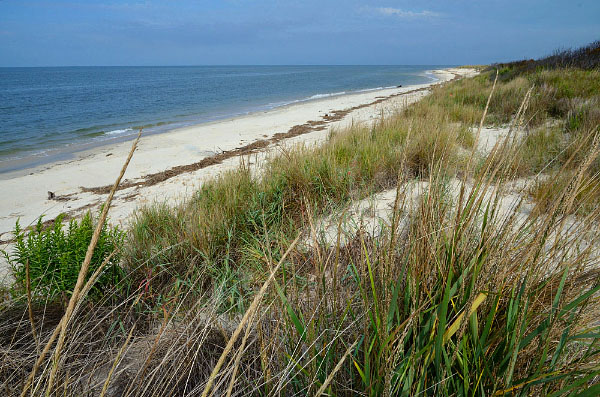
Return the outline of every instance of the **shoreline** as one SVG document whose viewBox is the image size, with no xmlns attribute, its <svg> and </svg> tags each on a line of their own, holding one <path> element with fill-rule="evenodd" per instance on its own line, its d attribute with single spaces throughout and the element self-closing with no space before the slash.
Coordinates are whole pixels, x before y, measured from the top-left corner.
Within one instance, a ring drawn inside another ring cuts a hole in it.
<svg viewBox="0 0 600 397">
<path fill-rule="evenodd" d="M 111 223 L 124 226 L 136 208 L 157 201 L 182 202 L 204 182 L 227 170 L 237 167 L 242 156 L 247 156 L 251 165 L 259 164 L 268 154 L 284 146 L 301 143 L 309 145 L 319 143 L 326 139 L 331 129 L 342 129 L 353 124 L 372 122 L 426 96 L 431 86 L 474 73 L 467 69 L 445 69 L 434 72 L 439 78 L 439 82 L 336 96 L 282 106 L 271 110 L 173 130 L 166 133 L 143 135 L 114 200 L 110 214 Z M 53 163 L 27 170 L 9 178 L 0 178 L 0 188 L 5 194 L 0 197 L 0 249 L 6 249 L 12 239 L 12 231 L 18 218 L 23 228 L 31 225 L 43 214 L 45 222 L 50 222 L 61 213 L 67 214 L 67 218 L 77 217 L 89 210 L 94 211 L 105 199 L 107 191 L 105 187 L 113 183 L 131 146 L 131 140 L 120 143 L 98 147 L 82 152 L 77 158 Z M 54 200 L 48 200 L 48 192 L 54 192 Z"/>
<path fill-rule="evenodd" d="M 140 130 L 136 127 L 124 127 L 118 130 L 128 133 L 111 136 L 110 132 L 101 137 L 105 139 L 94 139 L 71 143 L 61 146 L 29 151 L 24 157 L 9 158 L 0 160 L 0 180 L 7 179 L 46 169 L 48 165 L 76 160 L 97 149 L 105 146 L 116 145 L 120 143 L 133 141 Z M 256 114 L 274 111 L 297 105 L 318 101 L 332 99 L 344 96 L 358 95 L 366 93 L 377 92 L 398 88 L 401 86 L 386 86 L 345 91 L 341 92 L 320 93 L 307 97 L 258 105 L 246 110 L 242 109 L 223 115 L 194 120 L 176 120 L 143 126 L 145 136 L 169 133 L 183 129 L 194 128 L 204 125 L 237 119 Z M 405 85 L 407 87 L 435 84 L 441 81 L 435 72 L 444 69 L 433 69 L 422 72 L 422 77 L 429 79 L 428 83 Z"/>
</svg>

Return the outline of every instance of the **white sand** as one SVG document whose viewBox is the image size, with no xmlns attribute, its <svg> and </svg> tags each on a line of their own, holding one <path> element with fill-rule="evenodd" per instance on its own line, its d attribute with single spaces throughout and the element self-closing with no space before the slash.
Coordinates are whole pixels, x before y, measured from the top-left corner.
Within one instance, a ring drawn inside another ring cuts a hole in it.
<svg viewBox="0 0 600 397">
<path fill-rule="evenodd" d="M 379 237 L 383 231 L 391 229 L 397 190 L 393 188 L 378 193 L 364 199 L 349 203 L 344 209 L 321 219 L 317 220 L 315 227 L 317 235 L 317 242 L 333 247 L 337 242 L 339 233 L 340 242 L 342 246 L 353 240 L 360 229 L 367 234 L 373 237 Z M 519 229 L 527 220 L 534 206 L 524 193 L 531 182 L 531 178 L 520 184 L 512 183 L 512 189 L 502 192 L 498 197 L 496 218 L 503 221 L 509 216 L 516 215 L 514 227 Z M 400 186 L 399 212 L 397 222 L 397 230 L 401 230 L 406 227 L 424 194 L 429 192 L 430 186 L 428 181 L 414 181 L 407 182 Z M 448 194 L 454 204 L 458 203 L 462 181 L 454 177 L 448 183 Z M 493 199 L 493 188 L 484 193 L 483 203 L 486 203 Z M 306 236 L 303 242 L 305 246 L 314 246 L 314 236 Z M 469 194 L 473 186 L 470 181 L 466 183 L 465 194 Z"/>
<path fill-rule="evenodd" d="M 383 97 L 388 98 L 384 101 L 354 110 L 338 121 L 327 123 L 325 130 L 315 131 L 286 140 L 285 144 L 322 142 L 331 128 L 342 128 L 353 123 L 371 122 L 383 115 L 389 114 L 427 94 L 427 90 L 401 95 L 395 95 L 431 85 L 425 84 L 332 97 L 301 103 L 221 121 L 178 129 L 160 134 L 143 136 L 123 179 L 140 180 L 146 175 L 163 171 L 175 166 L 191 164 L 222 151 L 234 149 L 262 139 L 268 139 L 279 133 L 286 133 L 293 126 L 303 124 L 311 120 L 318 121 L 335 110 L 343 110 L 372 103 Z M 0 242 L 11 240 L 11 232 L 18 218 L 22 226 L 31 225 L 42 214 L 47 221 L 64 212 L 74 216 L 80 215 L 89 208 L 96 208 L 107 196 L 81 191 L 81 187 L 95 187 L 113 184 L 131 147 L 131 141 L 94 148 L 77 154 L 75 159 L 53 163 L 23 171 L 0 175 Z M 110 214 L 111 222 L 125 224 L 133 210 L 142 204 L 167 200 L 172 201 L 183 200 L 206 180 L 225 170 L 235 167 L 239 164 L 239 158 L 230 158 L 219 164 L 194 171 L 180 174 L 153 186 L 137 187 L 121 190 L 116 194 Z M 435 72 L 440 81 L 447 81 L 456 75 L 469 76 L 477 72 L 469 69 L 449 69 Z M 47 191 L 52 191 L 58 196 L 69 195 L 70 201 L 47 200 Z M 272 150 L 284 142 L 271 145 L 263 151 Z M 8 246 L 0 243 L 0 249 Z"/>
</svg>

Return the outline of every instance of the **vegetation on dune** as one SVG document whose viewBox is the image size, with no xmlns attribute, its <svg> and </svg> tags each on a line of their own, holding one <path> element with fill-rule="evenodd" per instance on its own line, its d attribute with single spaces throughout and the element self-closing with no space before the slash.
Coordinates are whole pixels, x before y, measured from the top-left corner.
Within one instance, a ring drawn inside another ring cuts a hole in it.
<svg viewBox="0 0 600 397">
<path fill-rule="evenodd" d="M 7 303 L 0 317 L 1 344 L 4 351 L 0 371 L 6 394 L 95 395 L 356 395 L 592 395 L 600 391 L 600 328 L 597 322 L 600 292 L 600 181 L 600 72 L 595 63 L 595 45 L 526 67 L 519 63 L 500 65 L 499 78 L 494 88 L 495 69 L 438 87 L 423 100 L 371 126 L 332 132 L 321 146 L 284 148 L 257 169 L 244 160 L 240 166 L 203 185 L 188 201 L 175 207 L 160 203 L 138 209 L 122 245 L 118 231 L 97 260 L 118 251 L 124 276 L 107 283 L 72 316 L 63 349 L 55 358 L 35 364 L 58 321 L 47 313 L 63 310 L 43 284 L 30 284 L 33 295 L 47 298 L 44 306 L 21 298 Z M 386 189 L 397 189 L 391 219 L 376 236 L 361 228 L 351 241 L 323 245 L 316 230 L 323 215 L 343 213 L 346 204 Z M 62 245 L 48 243 L 74 235 L 83 242 L 82 232 L 64 233 L 57 227 L 21 237 L 20 262 L 60 254 Z M 478 126 L 482 119 L 487 127 L 505 127 L 509 135 L 488 152 L 478 151 Z M 528 196 L 506 202 L 511 186 L 518 180 L 528 179 Z M 417 180 L 425 191 L 412 204 L 409 185 Z M 43 234 L 45 243 L 24 243 Z M 61 266 L 82 260 L 67 256 Z"/>
<path fill-rule="evenodd" d="M 523 60 L 506 63 L 493 64 L 489 69 L 498 69 L 502 78 L 509 79 L 517 75 L 535 72 L 540 70 L 561 69 L 571 68 L 585 70 L 600 69 L 600 40 L 576 49 L 565 49 L 555 51 L 552 55 L 541 58 L 537 60 Z"/>
<path fill-rule="evenodd" d="M 45 300 L 52 300 L 60 296 L 64 298 L 69 296 L 74 287 L 95 227 L 93 216 L 88 212 L 80 221 L 71 220 L 65 230 L 62 220 L 64 216 L 60 216 L 49 226 L 44 226 L 41 216 L 31 231 L 25 232 L 17 222 L 14 232 L 15 238 L 15 248 L 13 254 L 4 253 L 8 262 L 11 266 L 15 280 L 12 290 L 13 297 L 22 296 L 29 289 L 34 292 L 33 298 Z M 120 254 L 118 249 L 124 242 L 124 233 L 116 227 L 111 229 L 104 225 L 89 268 L 92 273 L 102 266 L 103 270 L 94 285 L 91 294 L 97 297 L 102 295 L 104 290 L 120 281 L 124 274 L 120 264 Z"/>
<path fill-rule="evenodd" d="M 543 208 L 550 197 L 556 198 L 562 190 L 556 186 L 567 187 L 568 173 L 576 173 L 587 159 L 592 162 L 586 168 L 584 178 L 587 182 L 584 191 L 576 196 L 577 203 L 571 211 L 588 212 L 600 199 L 600 158 L 592 156 L 590 160 L 590 152 L 595 148 L 600 130 L 600 70 L 597 66 L 589 69 L 561 68 L 556 65 L 546 66 L 541 62 L 531 73 L 520 68 L 519 63 L 502 65 L 505 71 L 511 71 L 510 78 L 506 77 L 499 83 L 491 99 L 486 120 L 494 126 L 514 126 L 514 116 L 519 110 L 526 94 L 531 89 L 530 99 L 523 110 L 522 124 L 519 135 L 514 134 L 514 141 L 507 150 L 511 150 L 515 159 L 511 164 L 513 178 L 527 177 L 541 173 L 547 174 L 548 178 L 536 182 L 536 186 L 531 195 Z M 470 79 L 462 79 L 435 92 L 409 109 L 425 118 L 430 109 L 443 109 L 451 120 L 469 126 L 475 125 L 482 115 L 495 75 L 495 68 Z"/>
<path fill-rule="evenodd" d="M 383 121 L 372 129 L 361 127 L 346 132 L 333 134 L 326 145 L 316 148 L 299 147 L 288 150 L 268 162 L 257 177 L 246 164 L 205 184 L 187 203 L 173 210 L 160 205 L 140 209 L 131 230 L 130 256 L 125 259 L 130 266 L 147 261 L 147 266 L 139 268 L 142 275 L 155 272 L 167 265 L 168 271 L 182 275 L 189 271 L 189 264 L 219 269 L 231 262 L 254 268 L 251 272 L 261 274 L 265 263 L 256 263 L 256 251 L 264 242 L 261 236 L 266 233 L 275 239 L 281 234 L 289 237 L 307 224 L 307 214 L 318 216 L 327 213 L 349 201 L 396 185 L 401 166 L 403 170 L 402 180 L 417 177 L 426 178 L 430 173 L 432 165 L 444 160 L 446 168 L 458 161 L 457 148 L 472 140 L 470 132 L 444 122 L 443 116 L 431 114 L 428 119 L 398 117 Z M 145 260 L 150 252 L 161 252 L 149 261 Z M 154 281 L 158 284 L 165 278 L 159 275 Z"/>
</svg>

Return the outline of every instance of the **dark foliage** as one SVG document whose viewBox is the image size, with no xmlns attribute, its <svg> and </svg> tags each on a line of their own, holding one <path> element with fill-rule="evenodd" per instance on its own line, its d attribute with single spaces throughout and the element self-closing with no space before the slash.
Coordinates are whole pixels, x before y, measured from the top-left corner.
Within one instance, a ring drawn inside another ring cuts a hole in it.
<svg viewBox="0 0 600 397">
<path fill-rule="evenodd" d="M 575 49 L 556 50 L 553 54 L 536 60 L 531 59 L 527 60 L 522 60 L 505 63 L 492 64 L 487 70 L 499 70 L 499 78 L 507 80 L 524 73 L 531 72 L 542 69 L 555 69 L 572 67 L 587 70 L 597 69 L 600 68 L 600 39 L 586 46 Z"/>
</svg>

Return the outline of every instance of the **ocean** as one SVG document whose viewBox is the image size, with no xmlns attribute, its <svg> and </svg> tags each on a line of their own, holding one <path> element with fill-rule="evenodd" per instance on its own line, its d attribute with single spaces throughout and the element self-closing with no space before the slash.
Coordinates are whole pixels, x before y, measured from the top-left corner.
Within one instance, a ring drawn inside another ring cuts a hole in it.
<svg viewBox="0 0 600 397">
<path fill-rule="evenodd" d="M 70 156 L 76 151 L 115 141 L 131 139 L 142 126 L 145 134 L 167 132 L 175 128 L 208 122 L 271 109 L 293 103 L 360 91 L 431 82 L 436 79 L 430 71 L 443 66 L 437 65 L 418 66 L 193 66 L 171 67 L 72 67 L 0 68 L 0 173 L 21 169 Z"/>
</svg>

